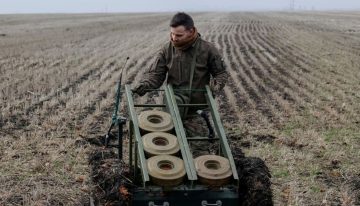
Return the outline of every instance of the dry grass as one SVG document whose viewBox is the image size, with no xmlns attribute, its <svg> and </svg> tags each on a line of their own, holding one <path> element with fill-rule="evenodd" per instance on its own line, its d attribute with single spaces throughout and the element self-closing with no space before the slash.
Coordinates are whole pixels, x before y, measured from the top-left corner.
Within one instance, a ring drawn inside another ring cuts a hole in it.
<svg viewBox="0 0 360 206">
<path fill-rule="evenodd" d="M 223 94 L 218 98 L 219 108 L 230 139 L 249 155 L 264 158 L 271 170 L 275 205 L 359 205 L 360 145 L 360 81 L 360 18 L 357 12 L 341 13 L 321 12 L 317 13 L 209 13 L 193 14 L 198 28 L 204 38 L 212 42 L 221 50 L 231 76 Z M 115 84 L 119 76 L 120 69 L 126 57 L 130 57 L 127 69 L 126 81 L 131 84 L 142 78 L 142 73 L 152 62 L 153 54 L 168 38 L 168 21 L 172 14 L 84 14 L 80 15 L 1 15 L 0 22 L 0 184 L 0 205 L 87 205 L 95 185 L 91 181 L 91 169 L 88 165 L 88 155 L 97 147 L 84 140 L 104 134 L 110 122 Z M 148 95 L 141 98 L 140 102 L 150 102 L 152 97 Z"/>
</svg>

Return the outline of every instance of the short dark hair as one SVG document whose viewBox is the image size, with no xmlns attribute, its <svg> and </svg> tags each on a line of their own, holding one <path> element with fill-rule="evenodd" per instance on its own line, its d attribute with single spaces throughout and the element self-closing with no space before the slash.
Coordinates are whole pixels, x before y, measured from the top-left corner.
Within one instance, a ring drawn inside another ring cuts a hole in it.
<svg viewBox="0 0 360 206">
<path fill-rule="evenodd" d="M 184 26 L 188 31 L 194 27 L 194 22 L 191 16 L 183 12 L 177 12 L 172 18 L 170 22 L 170 27 Z"/>
</svg>

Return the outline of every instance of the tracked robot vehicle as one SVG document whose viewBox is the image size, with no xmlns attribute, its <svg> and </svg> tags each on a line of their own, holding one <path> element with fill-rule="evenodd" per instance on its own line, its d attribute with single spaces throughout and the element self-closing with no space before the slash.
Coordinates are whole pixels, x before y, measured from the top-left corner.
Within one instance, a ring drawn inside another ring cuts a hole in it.
<svg viewBox="0 0 360 206">
<path fill-rule="evenodd" d="M 129 184 L 119 185 L 120 205 L 147 206 L 226 206 L 249 205 L 272 205 L 272 196 L 270 186 L 270 174 L 264 162 L 258 158 L 245 157 L 240 149 L 236 152 L 231 150 L 211 91 L 208 86 L 202 90 L 196 90 L 192 92 L 203 92 L 207 100 L 207 104 L 178 104 L 176 100 L 175 91 L 170 84 L 156 91 L 163 94 L 164 104 L 135 104 L 134 95 L 129 85 L 125 85 L 126 106 L 128 117 L 118 116 L 119 103 L 121 99 L 121 80 L 118 86 L 112 122 L 105 139 L 105 146 L 117 147 L 119 157 L 127 164 L 128 170 L 124 177 Z M 208 135 L 203 137 L 193 137 L 187 136 L 180 113 L 181 108 L 208 108 L 206 112 L 199 110 L 199 114 L 203 117 L 209 130 Z M 194 141 L 209 141 L 219 146 L 216 154 L 202 155 L 194 158 L 190 145 Z M 123 154 L 124 126 L 127 126 L 128 149 L 126 161 Z M 110 145 L 110 139 L 115 139 L 119 142 L 115 145 Z M 115 125 L 118 129 L 116 136 L 111 132 Z"/>
</svg>

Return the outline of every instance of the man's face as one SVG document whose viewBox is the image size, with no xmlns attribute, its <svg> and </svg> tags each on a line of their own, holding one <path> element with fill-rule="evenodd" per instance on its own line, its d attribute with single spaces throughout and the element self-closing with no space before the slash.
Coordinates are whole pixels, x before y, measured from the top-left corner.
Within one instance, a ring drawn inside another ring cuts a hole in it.
<svg viewBox="0 0 360 206">
<path fill-rule="evenodd" d="M 175 27 L 171 27 L 171 35 L 172 41 L 178 44 L 181 44 L 185 42 L 192 37 L 194 30 L 193 28 L 189 30 L 188 30 L 183 26 L 182 25 Z"/>
</svg>

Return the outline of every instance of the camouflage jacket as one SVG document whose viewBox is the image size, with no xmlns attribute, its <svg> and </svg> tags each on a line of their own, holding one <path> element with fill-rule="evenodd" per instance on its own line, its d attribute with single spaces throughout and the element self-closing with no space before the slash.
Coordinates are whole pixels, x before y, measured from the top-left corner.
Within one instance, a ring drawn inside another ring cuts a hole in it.
<svg viewBox="0 0 360 206">
<path fill-rule="evenodd" d="M 144 77 L 140 83 L 146 85 L 146 88 L 153 89 L 159 88 L 163 83 L 167 76 L 167 83 L 173 85 L 174 89 L 179 88 L 188 88 L 190 81 L 191 65 L 197 44 L 199 44 L 197 52 L 195 69 L 193 78 L 192 89 L 201 89 L 205 88 L 205 85 L 209 85 L 211 76 L 220 84 L 225 84 L 229 77 L 226 71 L 224 62 L 219 52 L 213 44 L 202 39 L 200 34 L 196 41 L 188 48 L 184 50 L 180 50 L 175 48 L 170 41 L 161 48 L 158 52 L 155 61 L 145 73 Z M 197 92 L 193 92 L 190 101 L 192 103 L 204 103 L 206 102 L 204 94 Z"/>
</svg>

